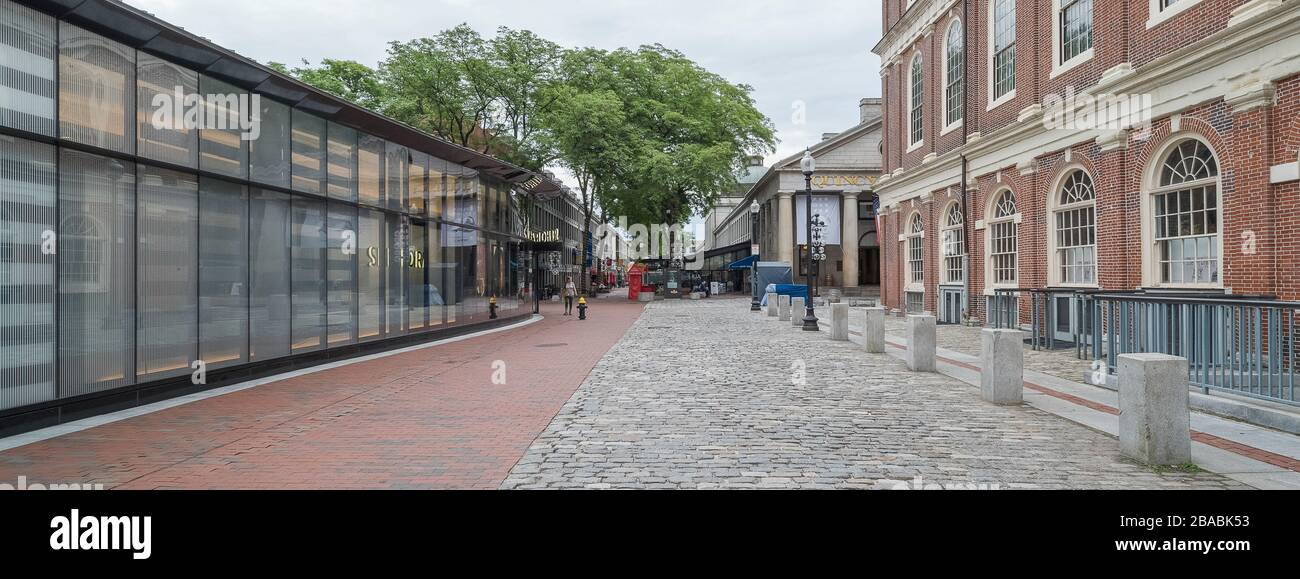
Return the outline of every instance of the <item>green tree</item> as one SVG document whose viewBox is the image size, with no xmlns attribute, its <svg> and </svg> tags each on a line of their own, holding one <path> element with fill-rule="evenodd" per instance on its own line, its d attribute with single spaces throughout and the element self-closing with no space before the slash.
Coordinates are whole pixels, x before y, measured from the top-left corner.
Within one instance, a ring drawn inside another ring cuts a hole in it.
<svg viewBox="0 0 1300 579">
<path fill-rule="evenodd" d="M 494 92 L 498 98 L 487 121 L 487 129 L 506 142 L 506 156 L 508 160 L 531 170 L 539 170 L 556 159 L 557 154 L 552 141 L 546 137 L 541 119 L 555 104 L 559 94 L 553 89 L 562 81 L 561 68 L 565 52 L 558 44 L 542 38 L 530 31 L 501 27 L 489 43 L 490 63 L 494 71 L 492 77 L 496 83 Z"/>
<path fill-rule="evenodd" d="M 559 156 L 559 162 L 574 175 L 583 212 L 584 241 L 593 232 L 593 217 L 598 207 L 607 214 L 599 200 L 616 197 L 627 169 L 633 166 L 638 147 L 637 129 L 628 123 L 623 102 L 615 92 L 606 88 L 590 87 L 586 91 L 570 84 L 553 88 L 549 96 L 554 99 L 554 104 L 542 118 L 543 125 Z M 583 259 L 584 264 L 591 258 L 589 246 L 584 242 Z M 589 289 L 589 276 L 583 274 L 581 282 L 584 293 Z"/>
<path fill-rule="evenodd" d="M 657 44 L 634 50 L 622 49 L 611 54 L 610 63 L 626 106 L 628 121 L 638 129 L 638 151 L 633 157 L 635 165 L 629 172 L 617 204 L 625 214 L 648 217 L 672 226 L 684 223 L 695 212 L 707 212 L 722 193 L 732 187 L 748 156 L 769 153 L 775 144 L 773 123 L 756 109 L 750 86 L 733 84 L 716 74 L 704 69 L 680 53 Z"/>
<path fill-rule="evenodd" d="M 310 62 L 304 59 L 301 66 L 290 69 L 285 64 L 273 62 L 267 65 L 277 71 L 294 77 L 303 82 L 369 109 L 379 111 L 383 109 L 385 96 L 385 86 L 376 70 L 358 62 L 347 60 L 323 59 L 319 66 L 312 66 Z"/>
<path fill-rule="evenodd" d="M 465 23 L 431 38 L 389 43 L 388 58 L 381 64 L 381 73 L 389 94 L 386 113 L 395 118 L 458 144 L 487 153 L 492 152 L 494 135 L 483 128 L 492 113 L 499 86 L 494 77 L 487 44 L 478 33 Z"/>
</svg>

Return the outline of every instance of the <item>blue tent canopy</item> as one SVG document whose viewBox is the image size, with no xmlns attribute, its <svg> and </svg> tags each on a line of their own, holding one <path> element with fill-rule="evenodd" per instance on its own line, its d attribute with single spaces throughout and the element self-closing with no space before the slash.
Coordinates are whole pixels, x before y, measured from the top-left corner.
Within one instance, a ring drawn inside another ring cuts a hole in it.
<svg viewBox="0 0 1300 579">
<path fill-rule="evenodd" d="M 758 255 L 751 255 L 735 262 L 729 265 L 727 269 L 730 270 L 746 270 L 752 268 L 754 264 L 758 261 L 759 257 Z"/>
</svg>

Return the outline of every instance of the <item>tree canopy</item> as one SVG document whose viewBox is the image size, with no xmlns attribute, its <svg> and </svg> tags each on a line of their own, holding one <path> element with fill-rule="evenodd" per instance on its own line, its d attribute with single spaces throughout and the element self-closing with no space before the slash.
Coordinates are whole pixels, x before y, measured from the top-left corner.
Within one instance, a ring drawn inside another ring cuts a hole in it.
<svg viewBox="0 0 1300 579">
<path fill-rule="evenodd" d="M 352 61 L 329 59 L 291 69 L 272 62 L 274 67 L 322 89 L 459 144 L 501 157 L 531 170 L 562 166 L 575 176 L 590 232 L 593 215 L 624 216 L 632 223 L 677 225 L 712 207 L 721 193 L 731 188 L 747 157 L 771 152 L 775 141 L 773 124 L 756 109 L 750 86 L 735 84 L 693 62 L 682 53 L 657 44 L 609 51 L 591 48 L 564 48 L 527 30 L 500 29 L 489 39 L 464 24 L 429 37 L 389 44 L 387 58 L 374 69 Z"/>
</svg>

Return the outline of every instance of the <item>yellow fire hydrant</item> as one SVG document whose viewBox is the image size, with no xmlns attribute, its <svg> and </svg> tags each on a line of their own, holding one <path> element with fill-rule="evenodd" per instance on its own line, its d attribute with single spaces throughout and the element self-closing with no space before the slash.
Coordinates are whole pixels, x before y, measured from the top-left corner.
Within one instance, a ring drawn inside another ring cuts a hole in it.
<svg viewBox="0 0 1300 579">
<path fill-rule="evenodd" d="M 578 299 L 579 320 L 586 320 L 586 311 L 588 306 L 584 295 Z"/>
<path fill-rule="evenodd" d="M 490 319 L 498 319 L 497 310 L 497 300 L 495 296 L 491 296 L 489 301 Z"/>
</svg>

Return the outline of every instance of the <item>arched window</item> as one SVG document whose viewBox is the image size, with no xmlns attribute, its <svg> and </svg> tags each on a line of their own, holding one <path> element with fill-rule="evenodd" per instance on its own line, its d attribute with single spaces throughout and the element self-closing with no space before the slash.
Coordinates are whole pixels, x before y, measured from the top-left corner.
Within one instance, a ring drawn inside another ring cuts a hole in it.
<svg viewBox="0 0 1300 579">
<path fill-rule="evenodd" d="M 923 91 L 924 87 L 922 59 L 919 53 L 912 59 L 910 78 L 910 144 L 914 145 L 923 141 Z"/>
<path fill-rule="evenodd" d="M 1050 220 L 1054 227 L 1055 274 L 1057 283 L 1069 285 L 1097 285 L 1096 253 L 1096 224 L 1095 213 L 1096 199 L 1093 183 L 1089 175 L 1083 170 L 1074 170 L 1067 175 L 1058 192 L 1057 205 Z"/>
<path fill-rule="evenodd" d="M 946 39 L 945 60 L 945 126 L 952 126 L 963 119 L 964 110 L 964 49 L 963 26 L 960 20 L 956 20 L 950 25 Z"/>
<path fill-rule="evenodd" d="M 994 196 L 987 227 L 989 231 L 988 257 L 991 283 L 996 286 L 1006 286 L 1016 284 L 1018 280 L 1017 269 L 1017 210 L 1015 196 L 1010 190 L 1004 190 Z"/>
<path fill-rule="evenodd" d="M 923 245 L 924 227 L 922 219 L 919 213 L 914 213 L 909 222 L 906 236 L 908 273 L 907 279 L 910 285 L 919 286 L 923 283 L 924 278 L 923 263 Z"/>
<path fill-rule="evenodd" d="M 1177 285 L 1207 285 L 1220 283 L 1219 167 L 1214 153 L 1200 140 L 1188 139 L 1179 143 L 1162 159 L 1156 184 L 1151 193 L 1152 215 L 1154 222 L 1154 255 L 1159 283 Z"/>
<path fill-rule="evenodd" d="M 952 202 L 946 211 L 941 231 L 943 258 L 943 284 L 958 284 L 964 282 L 964 263 L 966 254 L 964 224 L 964 219 L 960 203 Z"/>
</svg>

